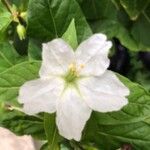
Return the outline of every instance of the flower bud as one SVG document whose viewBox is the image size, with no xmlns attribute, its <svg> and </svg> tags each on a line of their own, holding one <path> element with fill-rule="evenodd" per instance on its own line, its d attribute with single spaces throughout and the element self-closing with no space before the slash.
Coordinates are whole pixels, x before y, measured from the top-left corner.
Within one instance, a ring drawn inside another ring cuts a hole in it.
<svg viewBox="0 0 150 150">
<path fill-rule="evenodd" d="M 27 12 L 21 12 L 20 15 L 20 17 L 26 21 L 27 19 Z"/>
<path fill-rule="evenodd" d="M 26 30 L 24 26 L 20 24 L 18 24 L 17 27 L 17 32 L 20 39 L 21 40 L 25 39 L 26 35 Z"/>
</svg>

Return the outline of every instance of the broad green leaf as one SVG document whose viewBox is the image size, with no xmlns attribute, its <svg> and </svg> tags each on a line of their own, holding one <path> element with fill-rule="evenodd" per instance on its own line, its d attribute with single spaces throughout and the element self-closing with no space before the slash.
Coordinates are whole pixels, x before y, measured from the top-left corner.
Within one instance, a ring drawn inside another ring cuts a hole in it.
<svg viewBox="0 0 150 150">
<path fill-rule="evenodd" d="M 137 43 L 139 48 L 141 49 L 139 50 L 150 50 L 150 33 L 149 35 L 150 31 L 150 18 L 146 13 L 145 11 L 144 14 L 140 16 L 137 20 L 133 25 L 131 33 L 135 40 L 139 42 Z"/>
<path fill-rule="evenodd" d="M 149 2 L 149 0 L 120 0 L 120 2 L 123 7 L 126 11 L 132 20 L 136 20 L 140 14 L 145 8 L 148 4 Z"/>
<path fill-rule="evenodd" d="M 110 18 L 111 19 L 115 19 L 117 16 L 117 11 L 115 6 L 112 2 L 111 0 L 100 0 L 102 1 L 96 0 L 83 0 L 81 4 L 80 5 L 83 11 L 83 12 L 88 20 L 92 20 L 93 22 L 93 20 L 102 19 L 106 19 Z"/>
<path fill-rule="evenodd" d="M 6 35 L 8 35 L 4 32 L 0 32 L 0 42 L 4 42 L 6 38 Z"/>
<path fill-rule="evenodd" d="M 1 13 L 0 14 L 0 32 L 4 32 L 5 30 L 8 26 L 12 20 L 11 19 L 11 14 L 8 12 L 3 13 L 5 12 Z"/>
<path fill-rule="evenodd" d="M 43 41 L 47 41 L 53 39 L 53 38 L 62 37 L 63 34 L 66 30 L 72 19 L 74 18 L 75 20 L 76 27 L 78 39 L 79 42 L 91 35 L 91 30 L 88 25 L 85 18 L 82 13 L 80 9 L 79 4 L 74 0 L 59 0 L 55 1 L 51 0 L 30 0 L 28 10 L 28 31 L 29 35 L 35 38 L 39 39 Z"/>
<path fill-rule="evenodd" d="M 9 117 L 7 114 L 7 118 L 5 118 L 2 122 L 2 124 L 0 121 L 0 123 L 3 127 L 7 128 L 18 135 L 31 135 L 35 138 L 37 139 L 44 140 L 46 139 L 44 130 L 43 119 L 38 118 L 33 116 L 24 116 L 26 115 L 19 113 L 21 114 L 14 112 L 16 111 L 12 111 L 11 113 L 10 111 L 11 115 L 9 113 Z"/>
<path fill-rule="evenodd" d="M 2 42 L 4 43 L 0 43 L 0 73 L 4 71 L 8 68 L 12 67 L 13 66 L 17 63 L 18 63 L 18 59 L 20 59 L 19 56 L 14 49 L 12 45 L 8 42 Z"/>
<path fill-rule="evenodd" d="M 64 33 L 62 37 L 68 44 L 72 46 L 73 49 L 76 49 L 78 45 L 77 37 L 75 24 L 75 20 L 73 19 L 70 24 L 65 33 Z"/>
<path fill-rule="evenodd" d="M 31 40 L 29 41 L 28 50 L 28 56 L 29 60 L 41 60 L 41 56 L 42 48 L 40 44 L 40 46 L 36 44 L 33 40 Z"/>
<path fill-rule="evenodd" d="M 149 150 L 150 142 L 150 125 L 145 122 L 150 116 L 150 93 L 146 91 L 143 87 L 130 81 L 124 77 L 123 77 L 119 75 L 118 76 L 123 83 L 130 89 L 130 96 L 128 97 L 129 103 L 121 110 L 117 112 L 106 113 L 102 113 L 94 112 L 93 113 L 90 120 L 89 120 L 87 125 L 83 134 L 83 143 L 86 142 L 93 143 L 95 144 L 103 150 L 115 150 L 120 147 L 124 144 L 128 143 L 132 145 L 134 149 L 139 150 L 143 149 L 145 150 Z"/>
<path fill-rule="evenodd" d="M 59 150 L 59 147 L 58 142 L 59 136 L 55 121 L 55 116 L 56 118 L 55 114 L 49 114 L 45 113 L 44 116 L 44 127 L 46 136 L 48 141 L 48 145 L 50 150 Z"/>
<path fill-rule="evenodd" d="M 4 32 L 10 23 L 11 23 L 12 19 L 11 15 L 4 6 L 0 0 L 0 33 Z"/>
<path fill-rule="evenodd" d="M 121 147 L 122 147 L 123 144 L 131 144 L 133 149 L 134 150 L 141 150 L 141 149 L 145 150 L 149 150 L 150 144 L 150 125 L 146 123 L 142 122 L 133 123 L 129 124 L 115 125 L 101 125 L 101 123 L 96 121 L 100 118 L 94 117 L 94 114 L 92 118 L 90 121 L 89 121 L 86 127 L 86 131 L 87 131 L 84 135 L 82 142 L 85 143 L 92 143 L 102 150 L 115 150 Z"/>
</svg>

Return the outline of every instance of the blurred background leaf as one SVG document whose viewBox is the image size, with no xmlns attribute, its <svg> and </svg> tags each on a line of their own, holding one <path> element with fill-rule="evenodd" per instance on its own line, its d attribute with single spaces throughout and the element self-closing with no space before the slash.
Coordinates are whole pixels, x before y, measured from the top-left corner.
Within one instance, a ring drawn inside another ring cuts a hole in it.
<svg viewBox="0 0 150 150">
<path fill-rule="evenodd" d="M 131 20 L 136 20 L 140 14 L 146 7 L 149 3 L 149 0 L 131 0 L 133 1 L 129 0 L 120 0 L 120 2 L 121 4 L 128 14 L 130 16 Z"/>
<path fill-rule="evenodd" d="M 59 0 L 55 1 L 49 0 L 30 0 L 29 4 L 28 13 L 28 32 L 29 36 L 36 38 L 45 42 L 46 41 L 50 40 L 57 37 L 61 37 L 66 30 L 72 19 L 73 19 L 74 17 L 76 26 L 77 34 L 79 42 L 80 42 L 92 34 L 92 33 L 80 8 L 78 4 L 75 0 L 62 0 L 64 1 Z"/>
</svg>

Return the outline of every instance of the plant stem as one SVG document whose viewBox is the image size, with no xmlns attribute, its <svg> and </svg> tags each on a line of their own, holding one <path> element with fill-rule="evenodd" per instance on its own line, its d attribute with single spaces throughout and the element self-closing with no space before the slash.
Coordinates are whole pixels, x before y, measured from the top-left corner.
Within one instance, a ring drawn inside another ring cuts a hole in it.
<svg viewBox="0 0 150 150">
<path fill-rule="evenodd" d="M 2 0 L 3 3 L 11 14 L 13 14 L 12 8 L 10 2 L 7 0 Z"/>
<path fill-rule="evenodd" d="M 12 20 L 15 22 L 19 23 L 20 21 L 18 17 L 19 17 L 19 12 L 14 8 L 16 7 L 13 8 L 8 0 L 2 0 L 3 4 L 5 5 L 7 9 L 12 15 Z"/>
<path fill-rule="evenodd" d="M 58 142 L 59 136 L 56 125 L 55 120 L 55 114 L 51 114 L 45 113 L 44 116 L 44 127 L 47 139 L 48 140 L 49 150 L 59 150 L 59 146 Z"/>
</svg>

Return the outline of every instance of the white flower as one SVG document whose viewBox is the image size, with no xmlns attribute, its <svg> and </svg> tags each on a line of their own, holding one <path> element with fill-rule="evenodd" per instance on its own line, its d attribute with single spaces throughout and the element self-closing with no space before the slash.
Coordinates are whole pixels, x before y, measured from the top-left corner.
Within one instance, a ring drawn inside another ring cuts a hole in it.
<svg viewBox="0 0 150 150">
<path fill-rule="evenodd" d="M 85 125 L 91 114 L 92 110 L 102 112 L 107 112 L 120 110 L 123 106 L 127 104 L 128 102 L 125 96 L 129 95 L 129 91 L 127 87 L 124 86 L 113 72 L 106 70 L 108 67 L 110 62 L 108 58 L 108 52 L 112 45 L 110 41 L 106 41 L 106 36 L 103 34 L 96 34 L 91 37 L 79 45 L 79 46 L 75 52 L 73 50 L 68 44 L 61 39 L 56 39 L 43 45 L 43 50 L 42 55 L 43 59 L 41 68 L 39 73 L 40 77 L 39 79 L 27 82 L 21 87 L 19 94 L 19 102 L 24 104 L 23 108 L 25 113 L 32 115 L 41 112 L 45 112 L 52 113 L 56 112 L 56 123 L 59 129 L 59 133 L 63 136 L 68 139 L 74 139 L 77 141 L 81 140 L 82 131 Z"/>
</svg>

